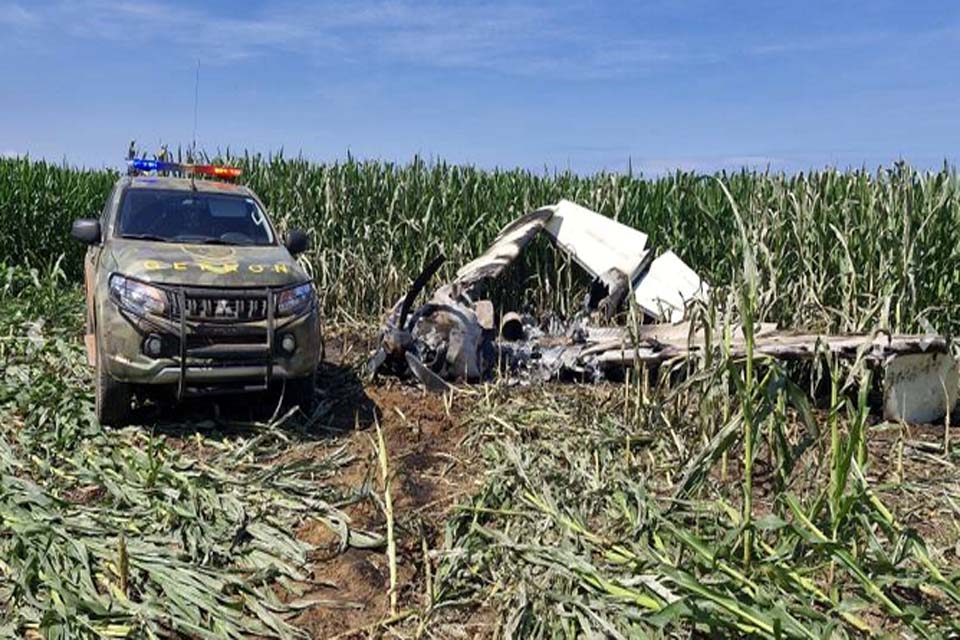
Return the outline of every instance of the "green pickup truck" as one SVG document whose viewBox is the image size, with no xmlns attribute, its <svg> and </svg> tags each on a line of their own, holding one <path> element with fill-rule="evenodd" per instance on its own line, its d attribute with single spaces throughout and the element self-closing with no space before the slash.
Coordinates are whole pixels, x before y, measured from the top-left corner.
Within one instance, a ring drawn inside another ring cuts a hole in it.
<svg viewBox="0 0 960 640">
<path fill-rule="evenodd" d="M 281 242 L 258 197 L 248 188 L 223 181 L 133 173 L 118 179 L 98 219 L 74 220 L 72 236 L 88 246 L 85 260 L 86 342 L 89 362 L 95 367 L 96 413 L 102 424 L 121 425 L 129 421 L 134 403 L 148 397 L 177 401 L 190 396 L 281 389 L 283 402 L 309 412 L 315 393 L 315 376 L 321 349 L 320 320 L 314 284 L 293 257 L 309 249 L 306 233 L 291 229 Z"/>
</svg>

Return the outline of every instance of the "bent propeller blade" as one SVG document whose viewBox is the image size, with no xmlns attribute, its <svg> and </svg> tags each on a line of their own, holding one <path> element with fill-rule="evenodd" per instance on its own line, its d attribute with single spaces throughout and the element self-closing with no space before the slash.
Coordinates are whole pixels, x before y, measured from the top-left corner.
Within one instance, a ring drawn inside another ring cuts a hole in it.
<svg viewBox="0 0 960 640">
<path fill-rule="evenodd" d="M 414 375 L 425 387 L 428 390 L 435 393 L 441 393 L 451 390 L 450 385 L 422 363 L 416 356 L 409 352 L 405 352 L 405 359 Z"/>
</svg>

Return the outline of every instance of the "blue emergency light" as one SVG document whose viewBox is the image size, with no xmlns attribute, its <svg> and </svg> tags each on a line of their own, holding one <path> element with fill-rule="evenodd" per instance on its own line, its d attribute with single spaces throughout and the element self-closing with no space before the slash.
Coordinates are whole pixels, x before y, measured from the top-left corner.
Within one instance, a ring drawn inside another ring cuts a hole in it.
<svg viewBox="0 0 960 640">
<path fill-rule="evenodd" d="M 151 171 L 180 171 L 181 167 L 179 164 L 160 161 L 153 159 L 133 159 L 128 161 L 128 166 L 133 170 L 146 172 Z"/>
</svg>

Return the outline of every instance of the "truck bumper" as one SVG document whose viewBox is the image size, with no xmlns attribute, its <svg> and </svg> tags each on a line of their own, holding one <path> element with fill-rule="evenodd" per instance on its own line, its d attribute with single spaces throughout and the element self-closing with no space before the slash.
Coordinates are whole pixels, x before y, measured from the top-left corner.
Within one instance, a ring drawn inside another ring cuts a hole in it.
<svg viewBox="0 0 960 640">
<path fill-rule="evenodd" d="M 315 307 L 299 317 L 274 318 L 253 322 L 222 323 L 133 314 L 110 301 L 103 305 L 97 328 L 97 350 L 102 352 L 102 362 L 110 376 L 119 381 L 141 385 L 177 385 L 180 395 L 185 395 L 189 387 L 215 387 L 268 388 L 272 380 L 306 377 L 316 371 L 320 355 L 319 312 Z M 159 355 L 148 355 L 147 340 L 158 339 L 163 347 Z M 292 351 L 284 349 L 284 342 L 292 338 L 295 345 Z"/>
</svg>

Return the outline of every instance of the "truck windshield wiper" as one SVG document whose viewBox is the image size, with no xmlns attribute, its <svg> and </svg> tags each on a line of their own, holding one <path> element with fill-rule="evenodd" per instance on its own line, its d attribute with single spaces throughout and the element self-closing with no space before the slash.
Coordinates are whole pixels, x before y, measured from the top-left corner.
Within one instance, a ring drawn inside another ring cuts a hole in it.
<svg viewBox="0 0 960 640">
<path fill-rule="evenodd" d="M 251 242 L 243 242 L 229 241 L 217 238 L 208 238 L 203 240 L 203 244 L 223 245 L 234 246 L 246 246 L 252 244 Z"/>
<path fill-rule="evenodd" d="M 121 234 L 120 238 L 129 239 L 148 240 L 152 241 L 167 242 L 170 240 L 168 238 L 156 235 L 150 234 Z"/>
<path fill-rule="evenodd" d="M 206 244 L 229 245 L 235 244 L 217 238 L 195 235 L 178 235 L 172 239 L 173 242 L 191 244 Z"/>
</svg>

